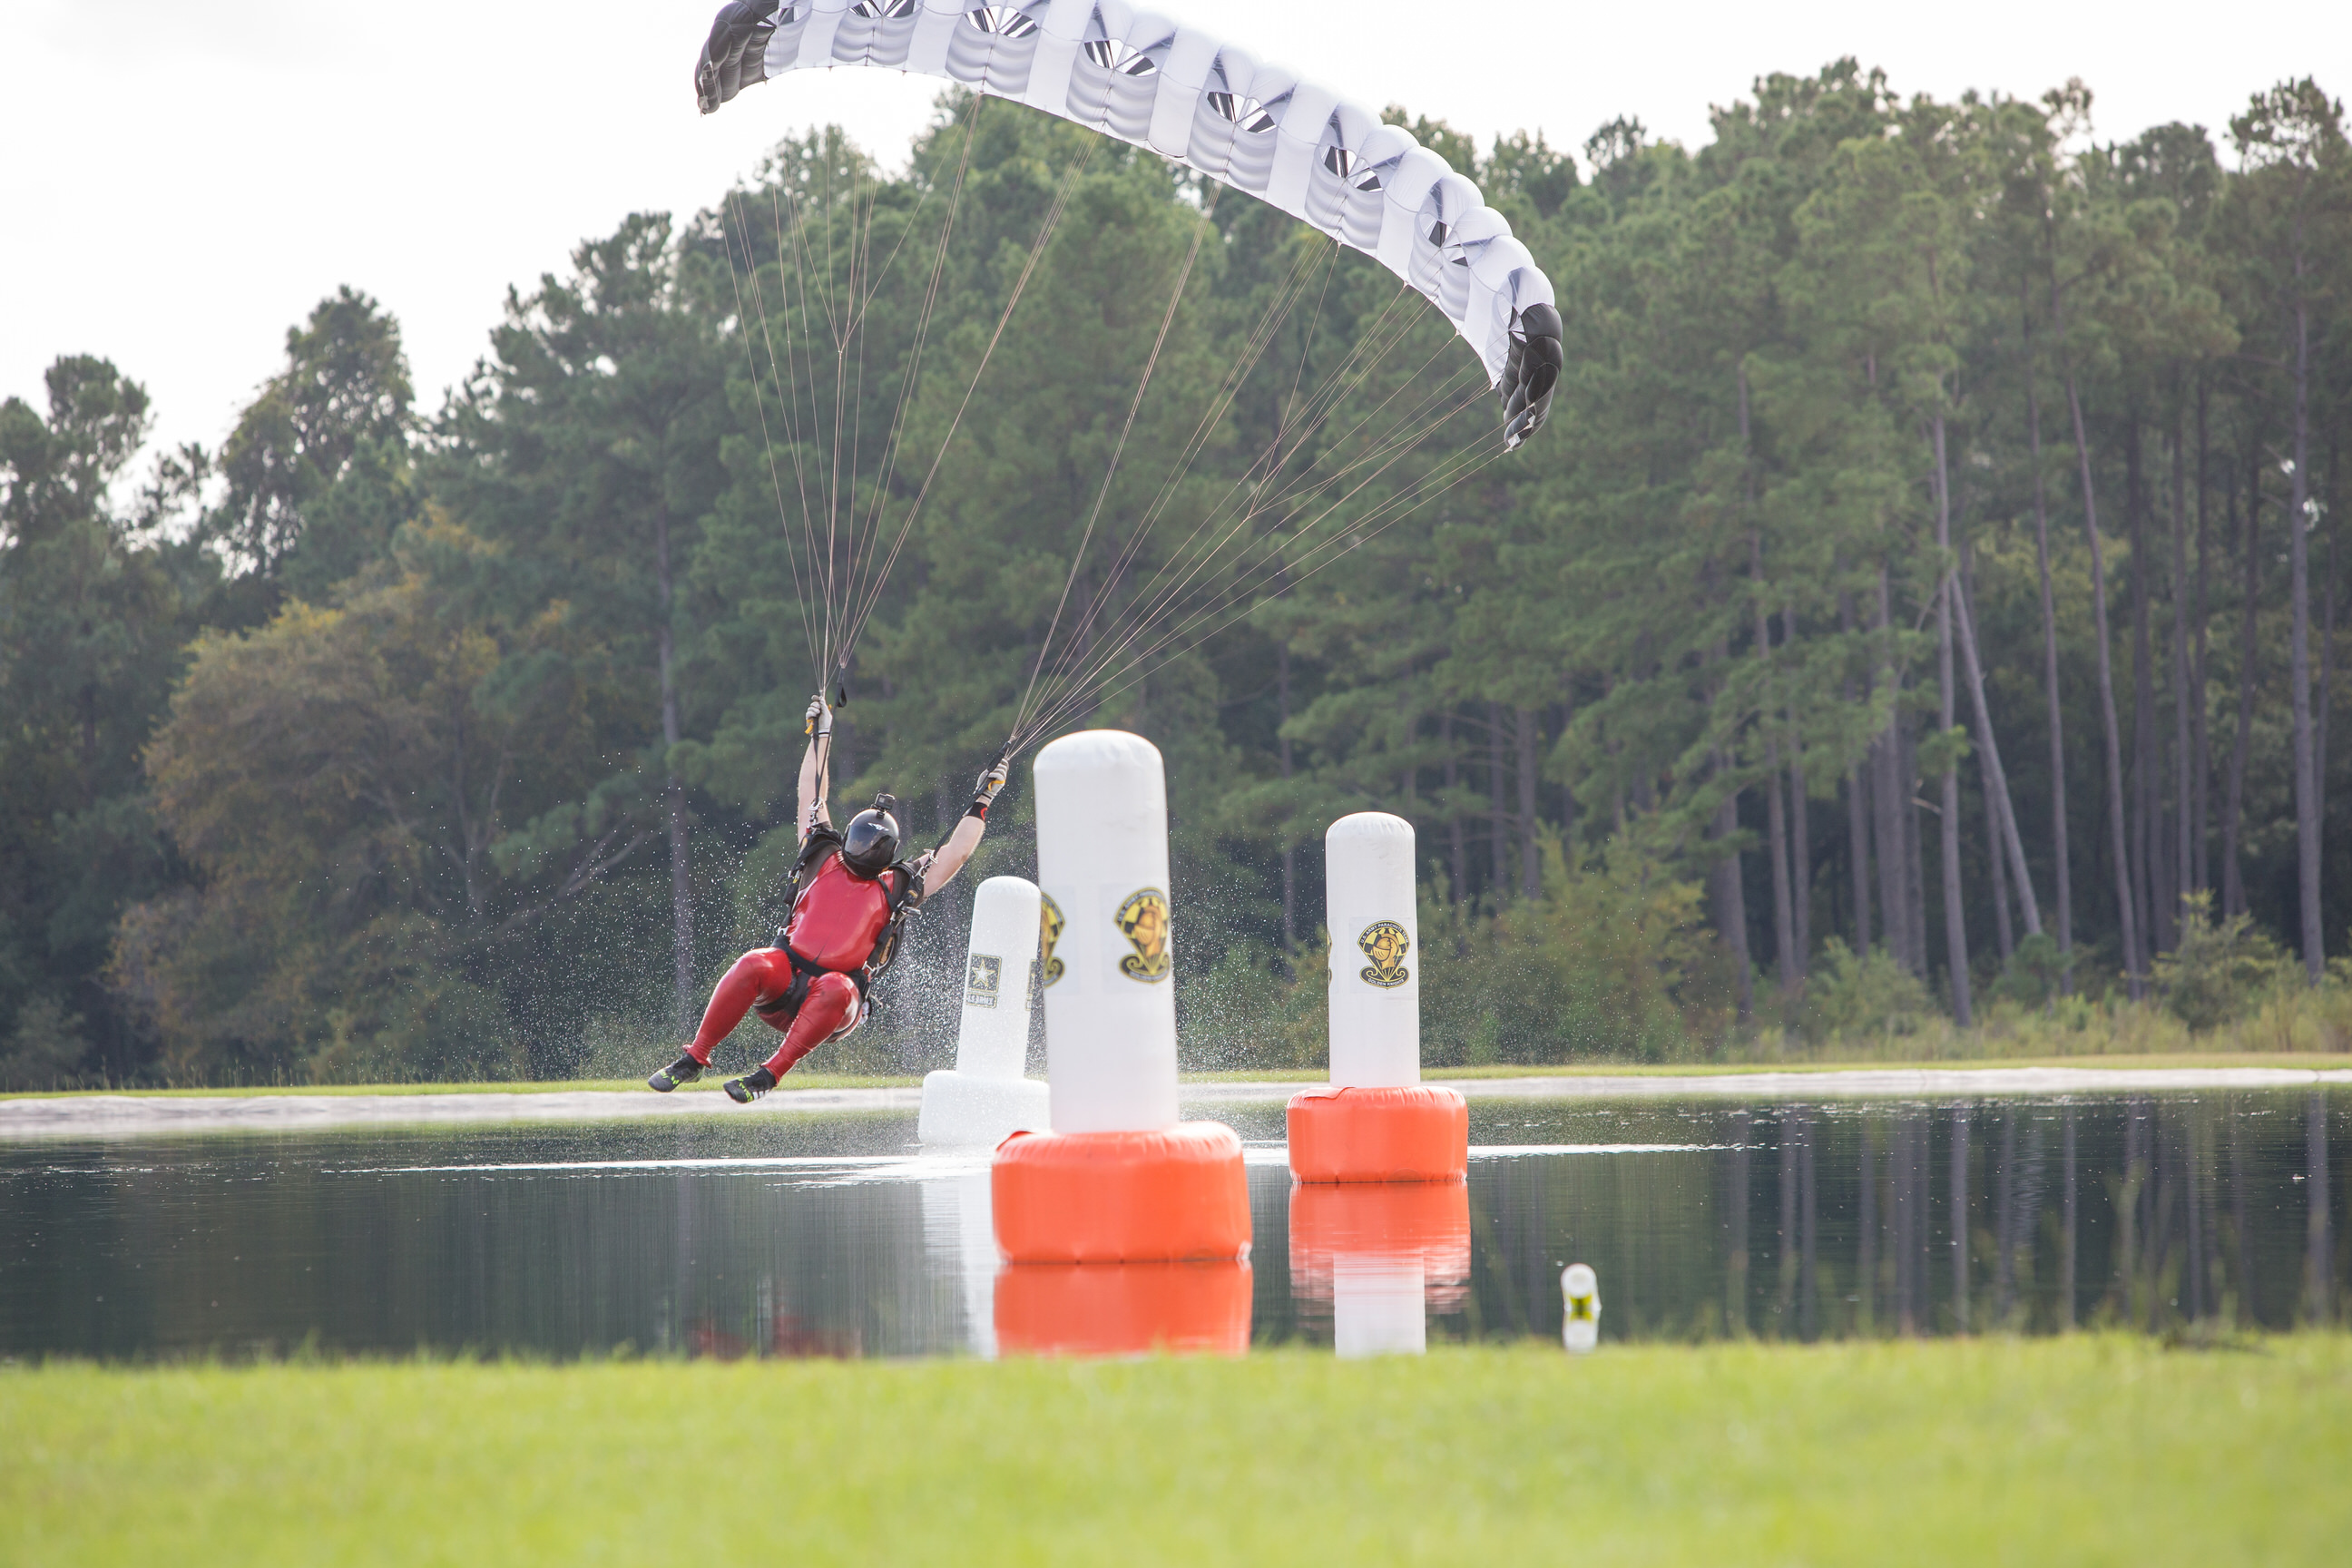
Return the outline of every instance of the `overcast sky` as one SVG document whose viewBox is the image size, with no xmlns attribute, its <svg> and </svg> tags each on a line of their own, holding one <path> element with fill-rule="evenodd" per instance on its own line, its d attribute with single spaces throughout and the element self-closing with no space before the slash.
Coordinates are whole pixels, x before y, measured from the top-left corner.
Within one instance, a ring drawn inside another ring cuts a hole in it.
<svg viewBox="0 0 2352 1568">
<path fill-rule="evenodd" d="M 833 120 L 894 165 L 929 116 L 938 83 L 866 69 L 803 74 L 754 89 L 715 117 L 697 116 L 689 79 L 714 0 L 408 0 L 390 5 L 326 5 L 314 0 L 0 0 L 0 392 L 42 403 L 40 372 L 59 353 L 102 353 L 151 388 L 163 440 L 218 443 L 254 389 L 281 362 L 284 331 L 341 282 L 372 292 L 400 318 L 425 408 L 480 355 L 508 287 L 563 266 L 571 247 L 639 208 L 688 213 L 710 205 L 783 133 Z M 1672 7 L 1373 0 L 1168 0 L 1161 9 L 1374 106 L 1395 100 L 1487 138 L 1524 126 L 1571 149 L 1613 115 L 1637 115 L 1657 137 L 1704 144 L 1709 107 L 1742 96 L 1760 73 L 1809 73 L 1843 54 L 1886 69 L 1896 90 L 1951 97 L 1970 87 L 2027 96 L 2077 75 L 2092 85 L 2102 139 L 2181 119 L 2221 132 L 2252 92 L 2286 77 L 2313 73 L 2336 95 L 2352 92 L 2352 0 L 2281 0 L 2243 11 L 2109 0 L 1979 0 L 1968 6 L 1907 6 L 1860 0 L 1690 0 Z"/>
</svg>

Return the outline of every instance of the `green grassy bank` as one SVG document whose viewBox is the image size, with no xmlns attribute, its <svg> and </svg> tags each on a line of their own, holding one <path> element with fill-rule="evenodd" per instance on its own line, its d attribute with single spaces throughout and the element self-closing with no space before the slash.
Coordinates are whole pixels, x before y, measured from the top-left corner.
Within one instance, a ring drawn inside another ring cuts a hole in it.
<svg viewBox="0 0 2352 1568">
<path fill-rule="evenodd" d="M 1223 1362 L 262 1366 L 113 1371 L 74 1365 L 0 1371 L 0 1560 L 24 1563 L 2229 1563 L 2335 1561 L 2352 1529 L 2352 1338 L 2312 1335 L 2200 1352 L 2113 1338 L 1815 1347 L 1624 1347 L 1576 1362 L 1544 1345 L 1348 1363 L 1300 1352 Z"/>
<path fill-rule="evenodd" d="M 1492 1065 L 1427 1068 L 1429 1079 L 1463 1081 L 1540 1077 L 1652 1077 L 1668 1080 L 1681 1078 L 1776 1072 L 1824 1073 L 1853 1068 L 1923 1068 L 1964 1071 L 2042 1067 L 2126 1070 L 2240 1068 L 2281 1068 L 2317 1070 L 2352 1070 L 2352 1056 L 2291 1052 L 2181 1051 L 2114 1055 L 1926 1059 L 1765 1059 L 1657 1064 L 1595 1062 L 1558 1065 Z M 563 1080 L 481 1080 L 456 1082 L 312 1085 L 297 1083 L 200 1088 L 144 1088 L 0 1092 L 0 1100 L 104 1092 L 169 1098 L 228 1098 L 289 1094 L 332 1097 L 479 1093 L 648 1092 L 641 1079 L 585 1079 Z M 919 1089 L 921 1076 L 794 1073 L 783 1081 L 782 1091 L 882 1088 Z M 1185 1084 L 1246 1082 L 1316 1083 L 1328 1079 L 1323 1068 L 1184 1072 Z M 718 1093 L 720 1082 L 715 1076 L 678 1092 Z"/>
</svg>

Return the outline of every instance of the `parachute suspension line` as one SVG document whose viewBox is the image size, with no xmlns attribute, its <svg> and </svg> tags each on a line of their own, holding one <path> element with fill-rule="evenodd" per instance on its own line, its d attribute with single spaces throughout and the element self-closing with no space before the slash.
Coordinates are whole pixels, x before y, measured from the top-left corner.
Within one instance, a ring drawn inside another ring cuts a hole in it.
<svg viewBox="0 0 2352 1568">
<path fill-rule="evenodd" d="M 850 568 L 852 598 L 862 597 L 874 551 L 879 541 L 883 512 L 895 482 L 898 461 L 904 447 L 908 414 L 919 384 L 920 371 L 950 252 L 952 233 L 958 217 L 985 94 L 974 92 L 967 131 L 917 321 L 885 448 L 881 470 L 865 521 L 854 532 Z M 844 649 L 845 671 L 848 649 Z"/>
<path fill-rule="evenodd" d="M 780 523 L 788 521 L 774 456 L 740 277 L 734 265 L 733 244 L 728 246 L 728 268 L 734 292 L 739 331 L 743 339 L 749 374 L 762 438 L 762 446 L 777 505 Z M 798 563 L 787 550 L 799 611 L 812 662 L 822 679 L 823 665 Z M 735 201 L 739 235 L 748 235 L 741 201 Z M 747 238 L 744 248 L 747 269 L 757 271 Z M 770 339 L 772 372 L 772 342 Z"/>
<path fill-rule="evenodd" d="M 795 390 L 800 385 L 793 349 L 793 283 L 800 285 L 800 309 L 804 317 L 807 311 L 807 281 L 801 261 L 807 207 L 795 197 L 795 219 L 788 250 L 786 232 L 781 217 L 782 198 L 772 190 L 772 216 L 775 238 L 780 298 L 779 311 L 783 317 L 785 344 L 782 359 L 777 355 L 772 332 L 768 337 L 771 365 L 781 378 L 776 391 L 787 415 L 787 434 L 795 471 L 809 584 L 821 587 L 814 509 L 810 500 Z M 772 316 L 765 306 L 763 288 L 755 268 L 753 275 L 755 299 L 761 310 L 763 332 Z M 816 683 L 823 685 L 825 656 L 821 639 L 813 649 Z M 816 417 L 812 373 L 812 427 Z M 792 271 L 785 271 L 789 254 Z M 813 374 L 814 360 L 813 352 L 810 357 Z"/>
<path fill-rule="evenodd" d="M 1308 251 L 1281 285 L 1232 362 L 1192 435 L 1173 461 L 1160 488 L 1107 574 L 1104 586 L 1045 672 L 1049 682 L 1061 679 L 1088 636 L 1114 589 L 1139 553 L 1145 540 L 1173 498 L 1180 484 L 1303 293 L 1318 257 Z M 1246 479 L 1246 474 L 1208 514 L 1212 518 Z M 1178 549 L 1177 560 L 1202 531 L 1199 525 Z M 1335 265 L 1339 247 L 1330 247 Z M 1038 683 L 1033 670 L 1032 689 Z M 1022 710 L 1029 705 L 1025 693 Z M 1047 644 L 1041 644 L 1041 658 Z"/>
<path fill-rule="evenodd" d="M 803 582 L 795 552 L 795 584 L 804 607 L 812 586 L 824 598 L 822 628 L 813 635 L 815 678 L 820 685 L 831 667 L 847 605 L 841 537 L 845 486 L 853 489 L 860 429 L 848 419 L 862 419 L 865 347 L 860 329 L 916 227 L 934 187 L 925 187 L 901 232 L 877 270 L 873 262 L 873 219 L 878 209 L 879 188 L 866 190 L 858 163 L 849 163 L 846 200 L 841 198 L 837 149 L 821 149 L 820 183 L 813 204 L 795 191 L 771 194 L 786 342 L 779 353 L 758 269 L 752 269 L 755 297 L 795 469 L 808 574 Z M 795 392 L 801 384 L 793 341 L 794 315 L 801 317 L 808 341 L 810 423 L 821 428 L 827 421 L 816 382 L 818 326 L 815 316 L 822 310 L 824 333 L 834 348 L 835 391 L 830 464 L 824 478 L 825 537 L 821 541 L 803 465 Z M 813 205 L 825 221 L 823 257 L 814 253 L 806 232 Z M 795 219 L 788 236 L 780 213 L 785 196 L 795 202 Z M 849 373 L 847 348 L 853 337 L 859 342 L 856 385 Z M 850 473 L 844 474 L 840 438 L 851 437 Z M 859 544 L 854 521 L 849 543 L 853 572 Z M 850 226 L 845 247 L 836 231 L 844 211 Z M 898 411 L 901 415 L 910 382 L 902 383 Z M 762 428 L 772 468 L 772 437 Z M 856 415 L 845 416 L 845 405 L 855 402 Z M 968 165 L 971 138 L 968 136 L 963 158 Z M 835 284 L 845 266 L 850 276 Z"/>
<path fill-rule="evenodd" d="M 1475 404 L 1482 390 L 1475 382 L 1470 391 L 1433 426 L 1418 417 L 1402 426 L 1407 434 L 1387 437 L 1380 451 L 1388 455 L 1376 469 L 1327 507 L 1313 521 L 1284 534 L 1283 525 L 1297 519 L 1296 510 L 1264 538 L 1271 546 L 1267 559 L 1276 563 L 1258 583 L 1249 582 L 1247 574 L 1265 567 L 1265 561 L 1253 564 L 1246 558 L 1252 546 L 1244 545 L 1242 557 L 1233 563 L 1236 582 L 1213 595 L 1209 602 L 1184 613 L 1184 617 L 1130 657 L 1137 662 L 1152 658 L 1204 617 L 1219 612 L 1219 600 L 1245 595 L 1278 577 L 1286 563 L 1275 559 L 1285 545 L 1295 544 L 1410 451 L 1435 434 Z M 1172 589 L 1162 591 L 1142 613 L 1133 616 L 1122 635 L 1108 647 L 1100 650 L 1073 675 L 1054 706 L 1062 710 L 1100 685 L 1111 668 L 1146 632 L 1163 621 L 1163 612 L 1175 603 L 1191 579 L 1206 566 L 1223 540 L 1189 568 L 1182 581 Z M 1444 399 L 1443 391 L 1424 401 L 1424 408 Z M 1229 540 L 1247 521 L 1245 517 L 1223 537 Z M 1040 732 L 1039 723 L 1031 723 L 1028 734 Z M 1058 721 L 1058 716 L 1039 721 L 1044 724 Z M 1381 506 L 1394 504 L 1397 497 Z"/>
<path fill-rule="evenodd" d="M 1229 587 L 1220 602 L 1205 605 L 1128 661 L 1130 673 L 1112 685 L 1107 664 L 1122 657 L 1117 652 L 1081 675 L 1008 744 L 1008 752 L 1020 750 L 1074 713 L 1083 702 L 1124 691 L 1234 624 L 1250 611 L 1255 590 L 1293 573 L 1296 562 L 1270 557 L 1258 582 L 1242 581 Z M 1278 592 L 1287 592 L 1411 514 L 1422 500 L 1436 498 L 1496 458 L 1500 453 L 1472 447 L 1442 461 L 1439 468 L 1377 504 L 1343 534 L 1311 543 L 1304 559 L 1313 563 L 1292 574 Z M 1321 522 L 1412 448 L 1411 444 L 1400 444 L 1392 458 L 1284 542 L 1292 542 Z M 1490 389 L 1481 383 L 1475 384 L 1438 423 L 1431 435 L 1478 403 Z M 1224 617 L 1178 647 L 1174 645 L 1202 622 L 1222 614 Z"/>
<path fill-rule="evenodd" d="M 1106 683 L 1094 696 L 1097 699 L 1116 696 L 1138 684 L 1229 627 L 1251 612 L 1252 605 L 1243 604 L 1225 618 L 1147 668 L 1137 669 L 1114 684 Z M 1412 500 L 1435 500 L 1466 479 L 1472 479 L 1503 454 L 1496 450 L 1471 447 L 1452 459 L 1454 470 L 1425 496 L 1421 493 L 1426 481 L 1417 482 L 1410 495 Z M 1408 505 L 1370 529 L 1352 531 L 1344 546 L 1291 579 L 1281 592 L 1289 591 L 1410 515 L 1413 508 Z M 1057 725 L 1067 714 L 1063 712 L 1044 720 L 1018 742 L 1022 748 L 1047 729 Z M 1492 389 L 1481 384 L 1461 405 L 1465 410 L 1477 405 Z M 1391 504 L 1384 501 L 1372 516 Z"/>
<path fill-rule="evenodd" d="M 1391 338 L 1351 381 L 1346 373 L 1370 342 L 1378 340 L 1402 298 L 1403 290 L 1400 290 L 1372 324 L 1366 336 L 1343 362 L 1328 385 L 1318 390 L 1317 397 L 1327 397 L 1326 410 L 1344 399 L 1370 371 L 1385 361 L 1387 353 L 1398 339 Z M 1262 468 L 1273 455 L 1279 439 L 1262 450 L 1233 482 L 1204 515 L 1202 521 L 1179 546 L 1171 557 L 1171 563 L 1184 561 L 1188 552 L 1194 551 L 1201 535 L 1211 528 L 1242 492 L 1255 482 L 1261 489 L 1271 481 L 1271 473 L 1259 479 Z M 1200 552 L 1193 570 L 1207 563 L 1241 526 L 1245 526 L 1264 507 L 1253 506 L 1235 521 L 1234 528 L 1215 536 Z M 1321 421 L 1319 417 L 1308 424 L 1300 433 L 1301 444 L 1319 427 Z M 1171 496 L 1181 472 L 1172 472 L 1163 493 Z M 1253 366 L 1265 345 L 1261 344 L 1249 362 Z M 1182 460 L 1188 466 L 1194 454 L 1187 453 Z M 1402 330 L 1409 330 L 1411 322 L 1407 317 Z M 1238 394 L 1238 384 L 1233 391 Z"/>
<path fill-rule="evenodd" d="M 787 235 L 777 202 L 775 225 L 780 283 L 788 251 L 806 347 L 809 428 L 812 436 L 825 426 L 826 415 L 819 400 L 817 332 L 811 308 L 812 297 L 824 313 L 824 336 L 835 348 L 835 368 L 838 373 L 842 322 L 835 309 L 832 278 L 835 261 L 834 236 L 835 205 L 832 153 L 821 142 L 820 181 L 814 205 L 824 223 L 824 254 L 820 266 L 806 236 L 811 205 L 798 190 L 791 193 L 796 217 Z M 814 506 L 808 500 L 805 477 L 796 446 L 796 471 L 803 472 L 803 540 L 807 550 L 811 579 L 824 600 L 817 683 L 822 686 L 838 617 L 837 574 L 832 552 L 820 541 Z M 830 538 L 836 473 L 818 476 L 825 489 L 826 532 Z M 787 362 L 792 360 L 793 290 L 786 283 L 784 302 Z M 810 273 L 817 273 L 821 287 L 812 289 Z M 797 388 L 802 381 L 795 369 L 792 384 Z M 838 444 L 834 444 L 836 471 Z"/>
<path fill-rule="evenodd" d="M 1168 303 L 1086 522 L 1045 637 L 1041 640 L 1027 687 L 1016 714 L 1016 731 L 1034 692 L 1038 676 L 1072 589 L 1083 567 L 1085 558 L 1198 257 L 1204 237 L 1212 226 L 1220 187 L 1213 183 L 1173 285 Z"/>
<path fill-rule="evenodd" d="M 1035 238 L 948 428 L 864 600 L 856 606 L 842 647 L 852 649 L 879 599 L 880 593 L 936 480 L 937 474 L 987 367 L 1045 253 L 1082 175 L 1091 161 L 1097 140 L 1089 138 L 1078 158 L 1070 165 L 1046 211 Z"/>
<path fill-rule="evenodd" d="M 827 319 L 833 340 L 834 364 L 830 454 L 826 482 L 824 532 L 824 574 L 826 602 L 825 658 L 831 662 L 840 603 L 840 570 L 837 544 L 842 475 L 842 439 L 849 396 L 846 316 L 857 298 L 857 268 L 860 251 L 857 205 L 859 186 L 857 165 L 853 161 L 847 168 L 848 186 L 846 207 L 850 231 L 845 246 L 847 279 L 839 278 L 845 258 L 837 253 L 836 239 L 838 202 L 828 200 L 825 212 L 825 281 L 828 300 Z M 833 307 L 837 300 L 842 306 L 838 317 Z M 833 172 L 828 159 L 828 180 Z"/>
<path fill-rule="evenodd" d="M 1389 443 L 1400 439 L 1416 445 L 1428 436 L 1419 417 L 1446 401 L 1445 388 L 1463 373 L 1456 373 L 1385 434 L 1371 437 L 1368 453 L 1319 477 L 1322 483 L 1341 479 L 1366 462 L 1375 460 Z M 1333 447 L 1344 447 L 1427 374 L 1431 364 L 1453 350 L 1452 342 L 1440 343 L 1391 392 L 1339 437 Z M 1294 479 L 1265 499 L 1253 501 L 1252 516 L 1279 509 L 1299 495 L 1316 475 L 1319 456 Z M 1403 340 L 1401 333 L 1355 383 L 1357 386 L 1385 362 L 1387 353 Z M 1338 407 L 1335 402 L 1306 434 L 1313 435 Z"/>
<path fill-rule="evenodd" d="M 1253 505 L 1219 531 L 1202 547 L 1197 542 L 1268 461 L 1276 457 L 1280 435 L 1244 471 L 1177 550 L 1170 563 L 1171 569 L 1181 567 L 1172 583 L 1158 588 L 1142 609 L 1129 616 L 1126 626 L 1108 640 L 1108 646 L 1077 652 L 1097 616 L 1112 599 L 1111 591 L 1141 548 L 1142 533 L 1153 519 L 1148 518 L 1114 567 L 1112 575 L 1080 626 L 1056 657 L 1054 673 L 1060 689 L 1052 706 L 1063 710 L 1094 687 L 1122 656 L 1165 617 L 1163 613 L 1179 601 L 1194 579 L 1210 566 L 1227 543 L 1265 508 Z M 1396 339 L 1390 339 L 1353 379 L 1336 375 L 1325 404 L 1326 411 L 1382 361 Z M 1265 342 L 1255 344 L 1249 357 L 1252 366 L 1280 324 L 1277 316 L 1286 318 L 1287 305 L 1270 312 Z M 1379 336 L 1400 301 L 1401 295 L 1392 298 L 1362 343 Z M 1163 499 L 1170 495 L 1181 472 L 1181 465 L 1163 488 Z M 1302 443 L 1319 421 L 1319 417 L 1300 434 Z M 1304 268 L 1296 277 L 1302 290 L 1307 273 Z M 1037 733 L 1034 722 L 1023 725 L 1031 733 Z M 1085 669 L 1072 669 L 1074 660 Z M 1182 462 L 1189 463 L 1192 454 L 1188 451 Z M 1238 382 L 1231 389 L 1237 395 Z"/>
<path fill-rule="evenodd" d="M 1262 505 L 1255 501 L 1233 519 L 1231 524 L 1214 535 L 1205 546 L 1196 547 L 1197 542 L 1266 462 L 1279 459 L 1280 431 L 1274 441 L 1247 468 L 1171 556 L 1169 567 L 1181 566 L 1173 582 L 1157 588 L 1141 609 L 1130 616 L 1126 629 L 1112 639 L 1108 648 L 1092 650 L 1103 657 L 1082 656 L 1080 663 L 1090 663 L 1094 673 L 1098 674 L 1162 617 L 1163 612 L 1179 601 L 1195 578 L 1208 568 L 1227 544 L 1261 514 L 1279 505 L 1286 496 Z M 1414 321 L 1408 315 L 1393 334 L 1386 337 L 1378 353 L 1369 357 L 1352 378 L 1336 374 L 1331 384 L 1317 392 L 1322 408 L 1300 431 L 1299 441 L 1302 446 L 1353 389 L 1382 363 L 1393 348 L 1411 329 Z M 1140 545 L 1141 528 L 1117 565 L 1111 579 L 1106 583 L 1105 591 L 1057 658 L 1054 671 L 1057 679 L 1068 679 L 1076 689 L 1083 689 L 1086 683 L 1067 668 L 1072 650 L 1093 624 L 1094 616 L 1108 600 L 1109 590 Z M 1402 297 L 1402 289 L 1377 319 L 1363 342 L 1368 342 L 1380 336 Z M 1408 426 L 1413 443 L 1425 438 L 1430 432 L 1423 426 Z M 1444 344 L 1429 357 L 1432 362 L 1451 344 Z M 1272 483 L 1273 472 L 1268 472 L 1259 487 Z M 1360 353 L 1351 353 L 1349 361 L 1361 357 Z M 1171 475 L 1171 489 L 1177 476 Z M 1419 369 L 1425 372 L 1428 360 Z M 1343 360 L 1342 372 L 1349 367 Z"/>
<path fill-rule="evenodd" d="M 1289 396 L 1284 403 L 1276 426 L 1276 442 L 1278 446 L 1287 429 L 1291 415 L 1297 403 L 1298 394 L 1325 310 L 1330 282 L 1337 270 L 1339 247 L 1335 241 L 1329 247 L 1331 264 L 1326 270 L 1321 289 L 1318 293 L 1315 310 L 1310 317 Z"/>
</svg>

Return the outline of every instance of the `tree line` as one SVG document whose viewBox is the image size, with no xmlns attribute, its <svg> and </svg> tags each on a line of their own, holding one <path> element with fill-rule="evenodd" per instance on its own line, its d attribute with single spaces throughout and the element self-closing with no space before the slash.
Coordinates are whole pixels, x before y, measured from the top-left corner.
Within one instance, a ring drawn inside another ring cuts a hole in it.
<svg viewBox="0 0 2352 1568">
<path fill-rule="evenodd" d="M 1321 962 L 1319 830 L 1344 810 L 1395 810 L 1420 830 L 1432 1059 L 1664 1054 L 1907 1008 L 1957 1020 L 2083 997 L 2206 996 L 2248 967 L 2321 984 L 2347 943 L 2347 834 L 2326 812 L 2340 576 L 2330 503 L 2352 409 L 2352 175 L 2339 105 L 2307 80 L 2257 94 L 2221 135 L 2178 124 L 2102 142 L 2085 89 L 1934 101 L 1842 60 L 1811 78 L 1767 77 L 1693 150 L 1614 121 L 1572 154 L 1521 134 L 1480 150 L 1440 123 L 1412 124 L 1507 215 L 1558 287 L 1570 353 L 1549 429 L 1499 461 L 1486 401 L 1366 454 L 1376 410 L 1445 409 L 1470 354 L 1376 268 L 1264 207 L 1013 106 L 950 98 L 898 174 L 829 131 L 783 142 L 758 176 L 688 222 L 639 214 L 509 300 L 481 361 L 434 409 L 420 407 L 390 314 L 345 288 L 288 332 L 284 363 L 217 447 L 148 453 L 149 399 L 125 368 L 70 354 L 0 412 L 0 1075 L 11 1084 L 542 1075 L 619 1069 L 687 1024 L 717 969 L 773 927 L 814 631 L 819 521 L 875 541 L 838 746 L 844 791 L 896 790 L 920 835 L 951 823 L 968 776 L 1002 744 L 1058 606 L 1073 657 L 1107 671 L 1062 716 L 1148 733 L 1171 759 L 1188 1053 L 1197 1060 L 1311 1059 Z M 903 1067 L 941 1048 L 932 972 L 961 947 L 950 900 L 865 1053 Z M 1020 868 L 1029 807 L 1020 801 L 974 869 Z M 1204 561 L 1185 542 L 1232 515 L 1239 546 Z M 1180 583 L 1188 612 L 1117 641 Z"/>
</svg>

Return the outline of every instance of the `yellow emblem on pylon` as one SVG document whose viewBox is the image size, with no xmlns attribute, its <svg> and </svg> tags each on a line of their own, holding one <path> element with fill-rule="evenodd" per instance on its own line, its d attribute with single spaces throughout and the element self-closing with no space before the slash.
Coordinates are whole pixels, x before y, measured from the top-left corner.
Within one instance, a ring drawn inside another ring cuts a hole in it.
<svg viewBox="0 0 2352 1568">
<path fill-rule="evenodd" d="M 1119 971 L 1128 977 L 1150 984 L 1165 979 L 1170 971 L 1168 895 L 1160 889 L 1147 888 L 1134 892 L 1121 904 L 1115 916 L 1116 924 L 1136 952 L 1119 961 Z"/>
<path fill-rule="evenodd" d="M 1394 988 L 1404 984 L 1412 975 L 1402 962 L 1412 945 L 1410 936 L 1402 925 L 1392 921 L 1380 921 L 1367 927 L 1357 939 L 1357 944 L 1372 963 L 1360 972 L 1361 980 L 1379 988 Z"/>
<path fill-rule="evenodd" d="M 1064 914 L 1051 897 L 1041 894 L 1041 959 L 1042 986 L 1049 987 L 1063 976 L 1066 966 L 1064 961 L 1055 955 L 1055 948 L 1066 924 Z"/>
</svg>

